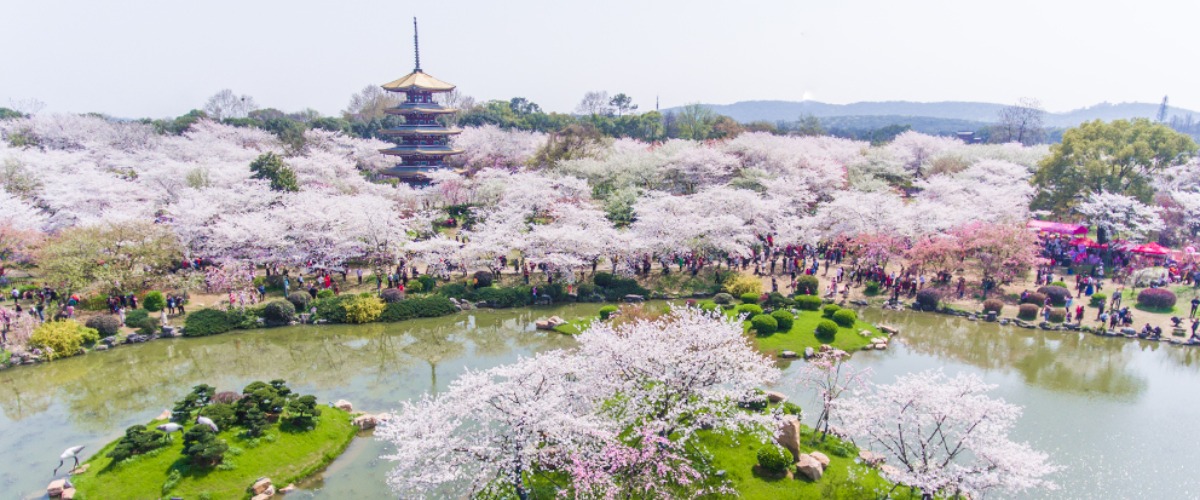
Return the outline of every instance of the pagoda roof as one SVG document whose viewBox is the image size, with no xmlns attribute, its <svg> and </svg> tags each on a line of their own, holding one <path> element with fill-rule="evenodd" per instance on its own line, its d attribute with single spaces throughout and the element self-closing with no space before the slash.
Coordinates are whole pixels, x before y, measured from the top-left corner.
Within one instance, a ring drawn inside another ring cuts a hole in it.
<svg viewBox="0 0 1200 500">
<path fill-rule="evenodd" d="M 380 150 L 381 153 L 389 155 L 408 156 L 449 156 L 463 153 L 462 149 L 455 149 L 448 146 L 428 145 L 406 146 L 400 145 L 392 148 Z"/>
<path fill-rule="evenodd" d="M 454 89 L 455 85 L 444 82 L 418 69 L 407 75 L 401 78 L 383 85 L 382 88 L 389 91 L 401 92 L 416 89 L 431 91 L 449 91 Z"/>
<path fill-rule="evenodd" d="M 399 125 L 395 127 L 379 131 L 384 134 L 393 135 L 453 135 L 462 133 L 462 129 L 455 127 L 451 128 L 439 126 L 425 125 Z"/>
<path fill-rule="evenodd" d="M 420 114 L 450 114 L 458 111 L 453 108 L 448 108 L 435 103 L 403 103 L 394 107 L 385 109 L 385 113 L 393 115 Z"/>
<path fill-rule="evenodd" d="M 445 165 L 398 165 L 381 170 L 380 174 L 398 177 L 423 177 L 423 174 L 430 172 L 442 170 L 451 170 L 451 168 Z"/>
</svg>

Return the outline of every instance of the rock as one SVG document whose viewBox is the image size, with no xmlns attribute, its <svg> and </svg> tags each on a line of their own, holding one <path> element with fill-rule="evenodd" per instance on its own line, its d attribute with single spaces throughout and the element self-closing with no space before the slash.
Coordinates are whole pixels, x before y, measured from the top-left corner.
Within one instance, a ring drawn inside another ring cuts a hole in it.
<svg viewBox="0 0 1200 500">
<path fill-rule="evenodd" d="M 887 343 L 876 343 L 878 344 L 873 344 L 874 349 L 879 350 L 886 350 L 888 346 Z"/>
<path fill-rule="evenodd" d="M 61 494 L 61 500 L 74 500 L 76 493 L 76 489 L 72 487 L 68 488 L 65 488 Z"/>
<path fill-rule="evenodd" d="M 812 481 L 817 481 L 822 477 L 824 468 L 820 461 L 809 454 L 800 454 L 796 464 L 796 472 Z"/>
<path fill-rule="evenodd" d="M 642 302 L 645 300 L 644 296 L 635 294 L 628 294 L 624 296 L 624 302 Z"/>
<path fill-rule="evenodd" d="M 878 327 L 880 331 L 892 335 L 898 334 L 900 332 L 895 328 L 890 326 L 882 325 Z"/>
<path fill-rule="evenodd" d="M 830 463 L 829 457 L 822 453 L 818 451 L 814 451 L 808 454 L 820 462 L 823 468 L 828 467 Z"/>
<path fill-rule="evenodd" d="M 893 466 L 884 464 L 879 466 L 879 470 L 883 473 L 886 478 L 891 478 L 898 477 L 899 473 L 899 470 Z"/>
<path fill-rule="evenodd" d="M 978 319 L 978 317 L 974 314 L 972 314 L 966 317 L 968 321 L 977 321 Z"/>
<path fill-rule="evenodd" d="M 265 493 L 264 493 L 253 496 L 251 500 L 268 500 L 273 495 L 269 495 Z"/>
<path fill-rule="evenodd" d="M 487 307 L 488 305 L 486 301 L 478 301 L 473 305 L 477 308 Z"/>
<path fill-rule="evenodd" d="M 828 344 L 823 344 L 819 347 L 819 351 L 823 353 L 830 352 L 834 349 Z"/>
<path fill-rule="evenodd" d="M 1138 333 L 1136 329 L 1126 327 L 1120 329 L 1120 333 L 1126 335 L 1135 335 Z"/>
<path fill-rule="evenodd" d="M 1186 330 L 1183 328 L 1173 328 L 1172 333 L 1173 337 L 1174 336 L 1182 337 L 1186 335 Z"/>
<path fill-rule="evenodd" d="M 806 359 L 814 356 L 814 349 L 811 347 L 806 347 L 804 352 L 804 356 Z"/>
<path fill-rule="evenodd" d="M 798 354 L 794 351 L 785 350 L 780 353 L 781 358 L 796 358 Z"/>
<path fill-rule="evenodd" d="M 69 474 L 73 475 L 85 473 L 90 467 L 90 463 L 84 463 L 75 468 L 71 470 Z"/>
<path fill-rule="evenodd" d="M 876 337 L 872 338 L 868 341 L 872 344 L 876 344 L 886 342 L 886 340 L 882 338 Z"/>
<path fill-rule="evenodd" d="M 282 488 L 277 491 L 278 494 L 283 495 L 294 492 L 297 488 L 294 484 L 290 484 Z"/>
<path fill-rule="evenodd" d="M 869 330 L 865 330 L 865 329 L 859 332 L 860 336 L 865 337 L 869 337 L 874 334 Z"/>
<path fill-rule="evenodd" d="M 765 395 L 769 403 L 780 403 L 787 400 L 787 396 L 781 393 L 774 391 L 764 391 Z"/>
<path fill-rule="evenodd" d="M 779 426 L 779 431 L 776 440 L 781 446 L 787 449 L 791 452 L 793 457 L 800 456 L 800 424 L 798 418 L 794 415 L 785 415 Z"/>
<path fill-rule="evenodd" d="M 378 419 L 373 415 L 365 414 L 354 418 L 352 423 L 361 430 L 372 429 L 377 425 Z"/>
<path fill-rule="evenodd" d="M 866 450 L 860 450 L 859 459 L 865 464 L 871 466 L 883 463 L 885 461 L 885 457 L 880 454 Z"/>
<path fill-rule="evenodd" d="M 108 346 L 104 344 L 99 344 L 95 345 L 94 350 L 99 351 L 105 351 L 109 349 L 109 346 Z"/>
<path fill-rule="evenodd" d="M 552 328 L 550 325 L 549 321 L 545 320 L 539 320 L 535 322 L 535 328 L 541 330 L 551 330 Z"/>
<path fill-rule="evenodd" d="M 273 487 L 270 478 L 264 477 L 259 479 L 254 483 L 252 487 L 252 491 L 257 495 L 264 494 L 269 488 L 273 493 L 274 488 Z"/>
<path fill-rule="evenodd" d="M 550 327 L 550 328 L 554 328 L 561 325 L 568 323 L 561 318 L 557 316 L 553 316 L 546 320 Z"/>
<path fill-rule="evenodd" d="M 347 412 L 353 412 L 353 406 L 350 402 L 343 399 L 341 399 L 336 402 L 334 406 L 337 408 Z"/>
<path fill-rule="evenodd" d="M 61 496 L 63 492 L 66 487 L 66 479 L 58 479 L 51 482 L 47 487 L 47 495 L 50 497 L 56 497 Z"/>
<path fill-rule="evenodd" d="M 999 324 L 1003 326 L 1008 325 L 1010 322 L 1010 320 L 1006 318 L 1003 318 L 999 319 Z"/>
</svg>

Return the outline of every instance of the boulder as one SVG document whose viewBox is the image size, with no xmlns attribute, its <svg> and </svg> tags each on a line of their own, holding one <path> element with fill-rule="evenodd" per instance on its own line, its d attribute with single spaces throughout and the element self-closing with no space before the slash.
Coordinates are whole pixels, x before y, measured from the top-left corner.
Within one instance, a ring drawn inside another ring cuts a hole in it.
<svg viewBox="0 0 1200 500">
<path fill-rule="evenodd" d="M 871 338 L 869 342 L 872 344 L 877 344 L 886 342 L 886 340 L 882 338 L 878 337 L 873 337 L 875 338 Z"/>
<path fill-rule="evenodd" d="M 820 462 L 823 468 L 828 467 L 830 463 L 829 457 L 822 453 L 818 451 L 814 451 L 808 454 Z"/>
<path fill-rule="evenodd" d="M 779 431 L 776 437 L 776 441 L 783 447 L 791 452 L 793 457 L 800 456 L 800 423 L 798 419 L 795 415 L 785 415 L 779 425 Z"/>
<path fill-rule="evenodd" d="M 377 425 L 378 419 L 373 415 L 365 414 L 354 418 L 352 423 L 361 430 L 372 429 Z"/>
<path fill-rule="evenodd" d="M 897 329 L 893 327 L 885 325 L 878 326 L 879 330 L 890 335 L 894 335 L 899 333 Z"/>
<path fill-rule="evenodd" d="M 866 465 L 872 466 L 883 463 L 886 457 L 880 454 L 866 450 L 860 450 L 859 455 L 859 459 Z"/>
<path fill-rule="evenodd" d="M 809 454 L 800 454 L 796 464 L 796 472 L 812 481 L 817 481 L 822 477 L 824 468 L 820 461 Z"/>
<path fill-rule="evenodd" d="M 550 330 L 553 328 L 550 324 L 548 320 L 539 320 L 535 322 L 535 328 L 541 330 Z"/>
<path fill-rule="evenodd" d="M 624 302 L 642 302 L 645 300 L 644 296 L 635 294 L 628 294 L 624 296 Z"/>
<path fill-rule="evenodd" d="M 553 328 L 567 323 L 565 320 L 557 316 L 553 316 L 546 320 L 552 329 Z"/>
<path fill-rule="evenodd" d="M 828 344 L 823 344 L 819 347 L 819 351 L 823 353 L 831 352 L 834 349 Z"/>
<path fill-rule="evenodd" d="M 873 344 L 873 348 L 876 350 L 886 350 L 889 344 L 885 343 L 876 343 L 878 344 Z"/>
<path fill-rule="evenodd" d="M 814 349 L 811 347 L 806 347 L 804 351 L 804 355 L 805 359 L 813 357 L 815 354 Z"/>
<path fill-rule="evenodd" d="M 109 346 L 108 346 L 104 344 L 99 344 L 95 345 L 94 350 L 99 351 L 105 351 L 109 349 Z"/>
<path fill-rule="evenodd" d="M 860 336 L 865 337 L 872 337 L 870 336 L 874 334 L 869 330 L 863 329 L 865 330 L 863 330 L 859 332 Z"/>
<path fill-rule="evenodd" d="M 974 314 L 972 314 L 966 317 L 968 321 L 977 321 L 978 319 L 978 317 Z"/>
<path fill-rule="evenodd" d="M 781 393 L 774 391 L 765 391 L 764 393 L 769 403 L 780 403 L 787 400 L 787 396 Z"/>
<path fill-rule="evenodd" d="M 48 485 L 46 490 L 49 497 L 57 497 L 61 496 L 63 492 L 67 488 L 66 483 L 67 483 L 65 479 L 58 479 L 53 481 Z"/>
<path fill-rule="evenodd" d="M 297 488 L 294 484 L 290 484 L 278 490 L 277 494 L 284 495 L 294 492 Z"/>
<path fill-rule="evenodd" d="M 348 401 L 341 399 L 336 402 L 334 406 L 337 408 L 347 412 L 353 412 L 353 405 Z"/>
<path fill-rule="evenodd" d="M 1135 335 L 1138 333 L 1136 329 L 1126 327 L 1120 329 L 1120 333 L 1124 334 L 1125 335 Z"/>
<path fill-rule="evenodd" d="M 794 351 L 785 350 L 780 353 L 781 358 L 796 358 L 798 354 Z"/>
<path fill-rule="evenodd" d="M 90 463 L 84 463 L 73 469 L 68 473 L 72 475 L 82 474 L 88 471 L 90 467 Z"/>
<path fill-rule="evenodd" d="M 252 490 L 255 495 L 259 495 L 265 493 L 269 488 L 273 493 L 274 489 L 270 479 L 266 477 L 264 477 L 257 480 L 252 486 Z"/>
<path fill-rule="evenodd" d="M 72 487 L 64 489 L 61 495 L 61 500 L 74 500 L 76 493 L 76 489 Z"/>
</svg>

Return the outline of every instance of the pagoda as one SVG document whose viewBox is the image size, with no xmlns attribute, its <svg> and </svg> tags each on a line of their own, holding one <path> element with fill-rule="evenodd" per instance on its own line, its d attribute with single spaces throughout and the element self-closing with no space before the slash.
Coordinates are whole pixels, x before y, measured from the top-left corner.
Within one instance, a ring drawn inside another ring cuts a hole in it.
<svg viewBox="0 0 1200 500">
<path fill-rule="evenodd" d="M 391 137 L 396 146 L 392 148 L 381 150 L 382 153 L 401 157 L 400 163 L 382 173 L 413 184 L 422 184 L 428 181 L 427 173 L 447 168 L 444 162 L 446 157 L 462 153 L 462 150 L 452 148 L 449 143 L 451 136 L 461 133 L 462 129 L 446 127 L 437 120 L 439 116 L 453 113 L 458 110 L 445 107 L 435 102 L 432 95 L 451 91 L 456 87 L 423 72 L 420 65 L 416 18 L 414 18 L 414 38 L 415 68 L 410 74 L 382 86 L 385 91 L 402 93 L 406 96 L 400 105 L 384 110 L 388 115 L 398 115 L 404 117 L 404 124 L 380 131 Z"/>
</svg>

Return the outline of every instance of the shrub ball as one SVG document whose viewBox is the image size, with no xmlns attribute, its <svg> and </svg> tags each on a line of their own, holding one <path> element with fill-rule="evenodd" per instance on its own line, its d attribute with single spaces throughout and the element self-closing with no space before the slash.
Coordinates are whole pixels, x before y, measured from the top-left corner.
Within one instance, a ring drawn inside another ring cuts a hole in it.
<svg viewBox="0 0 1200 500">
<path fill-rule="evenodd" d="M 732 304 L 734 300 L 733 296 L 727 293 L 721 292 L 714 295 L 712 301 L 716 304 L 721 305 Z"/>
<path fill-rule="evenodd" d="M 777 310 L 771 313 L 771 315 L 776 321 L 778 327 L 777 331 L 782 332 L 786 332 L 790 331 L 794 324 L 794 315 L 789 311 L 780 309 L 782 310 Z"/>
<path fill-rule="evenodd" d="M 118 317 L 111 315 L 105 314 L 90 317 L 85 323 L 86 327 L 96 329 L 102 338 L 112 336 L 117 334 L 121 325 Z"/>
<path fill-rule="evenodd" d="M 791 451 L 771 443 L 764 446 L 758 450 L 757 455 L 758 465 L 765 471 L 774 474 L 784 474 L 793 462 Z"/>
<path fill-rule="evenodd" d="M 292 303 L 284 300 L 275 300 L 267 303 L 262 309 L 262 316 L 267 323 L 276 325 L 289 323 L 295 320 L 296 310 Z"/>
<path fill-rule="evenodd" d="M 1040 307 L 1034 304 L 1022 304 L 1019 307 L 1017 318 L 1024 320 L 1033 320 L 1037 318 Z"/>
<path fill-rule="evenodd" d="M 814 295 L 800 295 L 795 298 L 796 307 L 801 310 L 816 311 L 820 309 L 823 300 L 819 297 Z"/>
<path fill-rule="evenodd" d="M 1052 307 L 1064 307 L 1067 301 L 1072 295 L 1071 291 L 1065 287 L 1052 285 L 1050 286 L 1045 286 L 1038 289 L 1038 292 L 1050 298 Z"/>
<path fill-rule="evenodd" d="M 917 293 L 915 303 L 919 310 L 930 311 L 936 311 L 938 308 L 942 297 L 939 291 L 932 289 L 923 289 Z"/>
<path fill-rule="evenodd" d="M 287 297 L 287 300 L 292 303 L 296 311 L 306 311 L 311 301 L 311 296 L 307 293 L 298 291 L 290 293 Z"/>
<path fill-rule="evenodd" d="M 753 304 L 759 303 L 761 298 L 761 294 L 752 292 L 741 294 L 740 299 L 742 303 Z"/>
<path fill-rule="evenodd" d="M 1137 305 L 1148 308 L 1167 310 L 1171 309 L 1175 306 L 1177 299 L 1174 293 L 1164 288 L 1147 288 L 1138 293 L 1137 300 Z"/>
<path fill-rule="evenodd" d="M 833 320 L 824 319 L 819 321 L 815 329 L 815 334 L 816 338 L 824 343 L 832 342 L 836 336 L 838 329 L 838 325 Z"/>
<path fill-rule="evenodd" d="M 983 309 L 984 313 L 995 312 L 998 316 L 1003 308 L 1003 302 L 997 299 L 989 299 L 983 302 Z"/>
<path fill-rule="evenodd" d="M 819 281 L 815 276 L 809 275 L 803 275 L 798 277 L 797 276 L 795 294 L 798 295 L 817 295 L 819 288 Z"/>
<path fill-rule="evenodd" d="M 857 315 L 855 311 L 850 309 L 842 309 L 835 312 L 832 317 L 833 321 L 840 326 L 850 328 L 848 327 L 853 327 L 857 319 Z"/>
<path fill-rule="evenodd" d="M 743 314 L 749 316 L 747 317 L 752 317 L 763 313 L 762 307 L 755 304 L 742 304 L 737 307 L 736 310 L 739 314 Z"/>
<path fill-rule="evenodd" d="M 1045 294 L 1038 292 L 1028 293 L 1025 298 L 1021 300 L 1021 304 L 1034 304 L 1040 307 L 1045 304 L 1046 296 Z"/>
<path fill-rule="evenodd" d="M 842 308 L 834 304 L 827 304 L 822 309 L 823 313 L 823 317 L 832 319 L 834 314 Z"/>
<path fill-rule="evenodd" d="M 752 327 L 759 336 L 766 336 L 775 333 L 778 329 L 778 324 L 775 318 L 766 314 L 760 314 L 751 318 L 750 322 Z"/>
<path fill-rule="evenodd" d="M 388 288 L 380 291 L 379 297 L 386 303 L 395 303 L 404 299 L 404 293 L 395 288 Z"/>
</svg>

